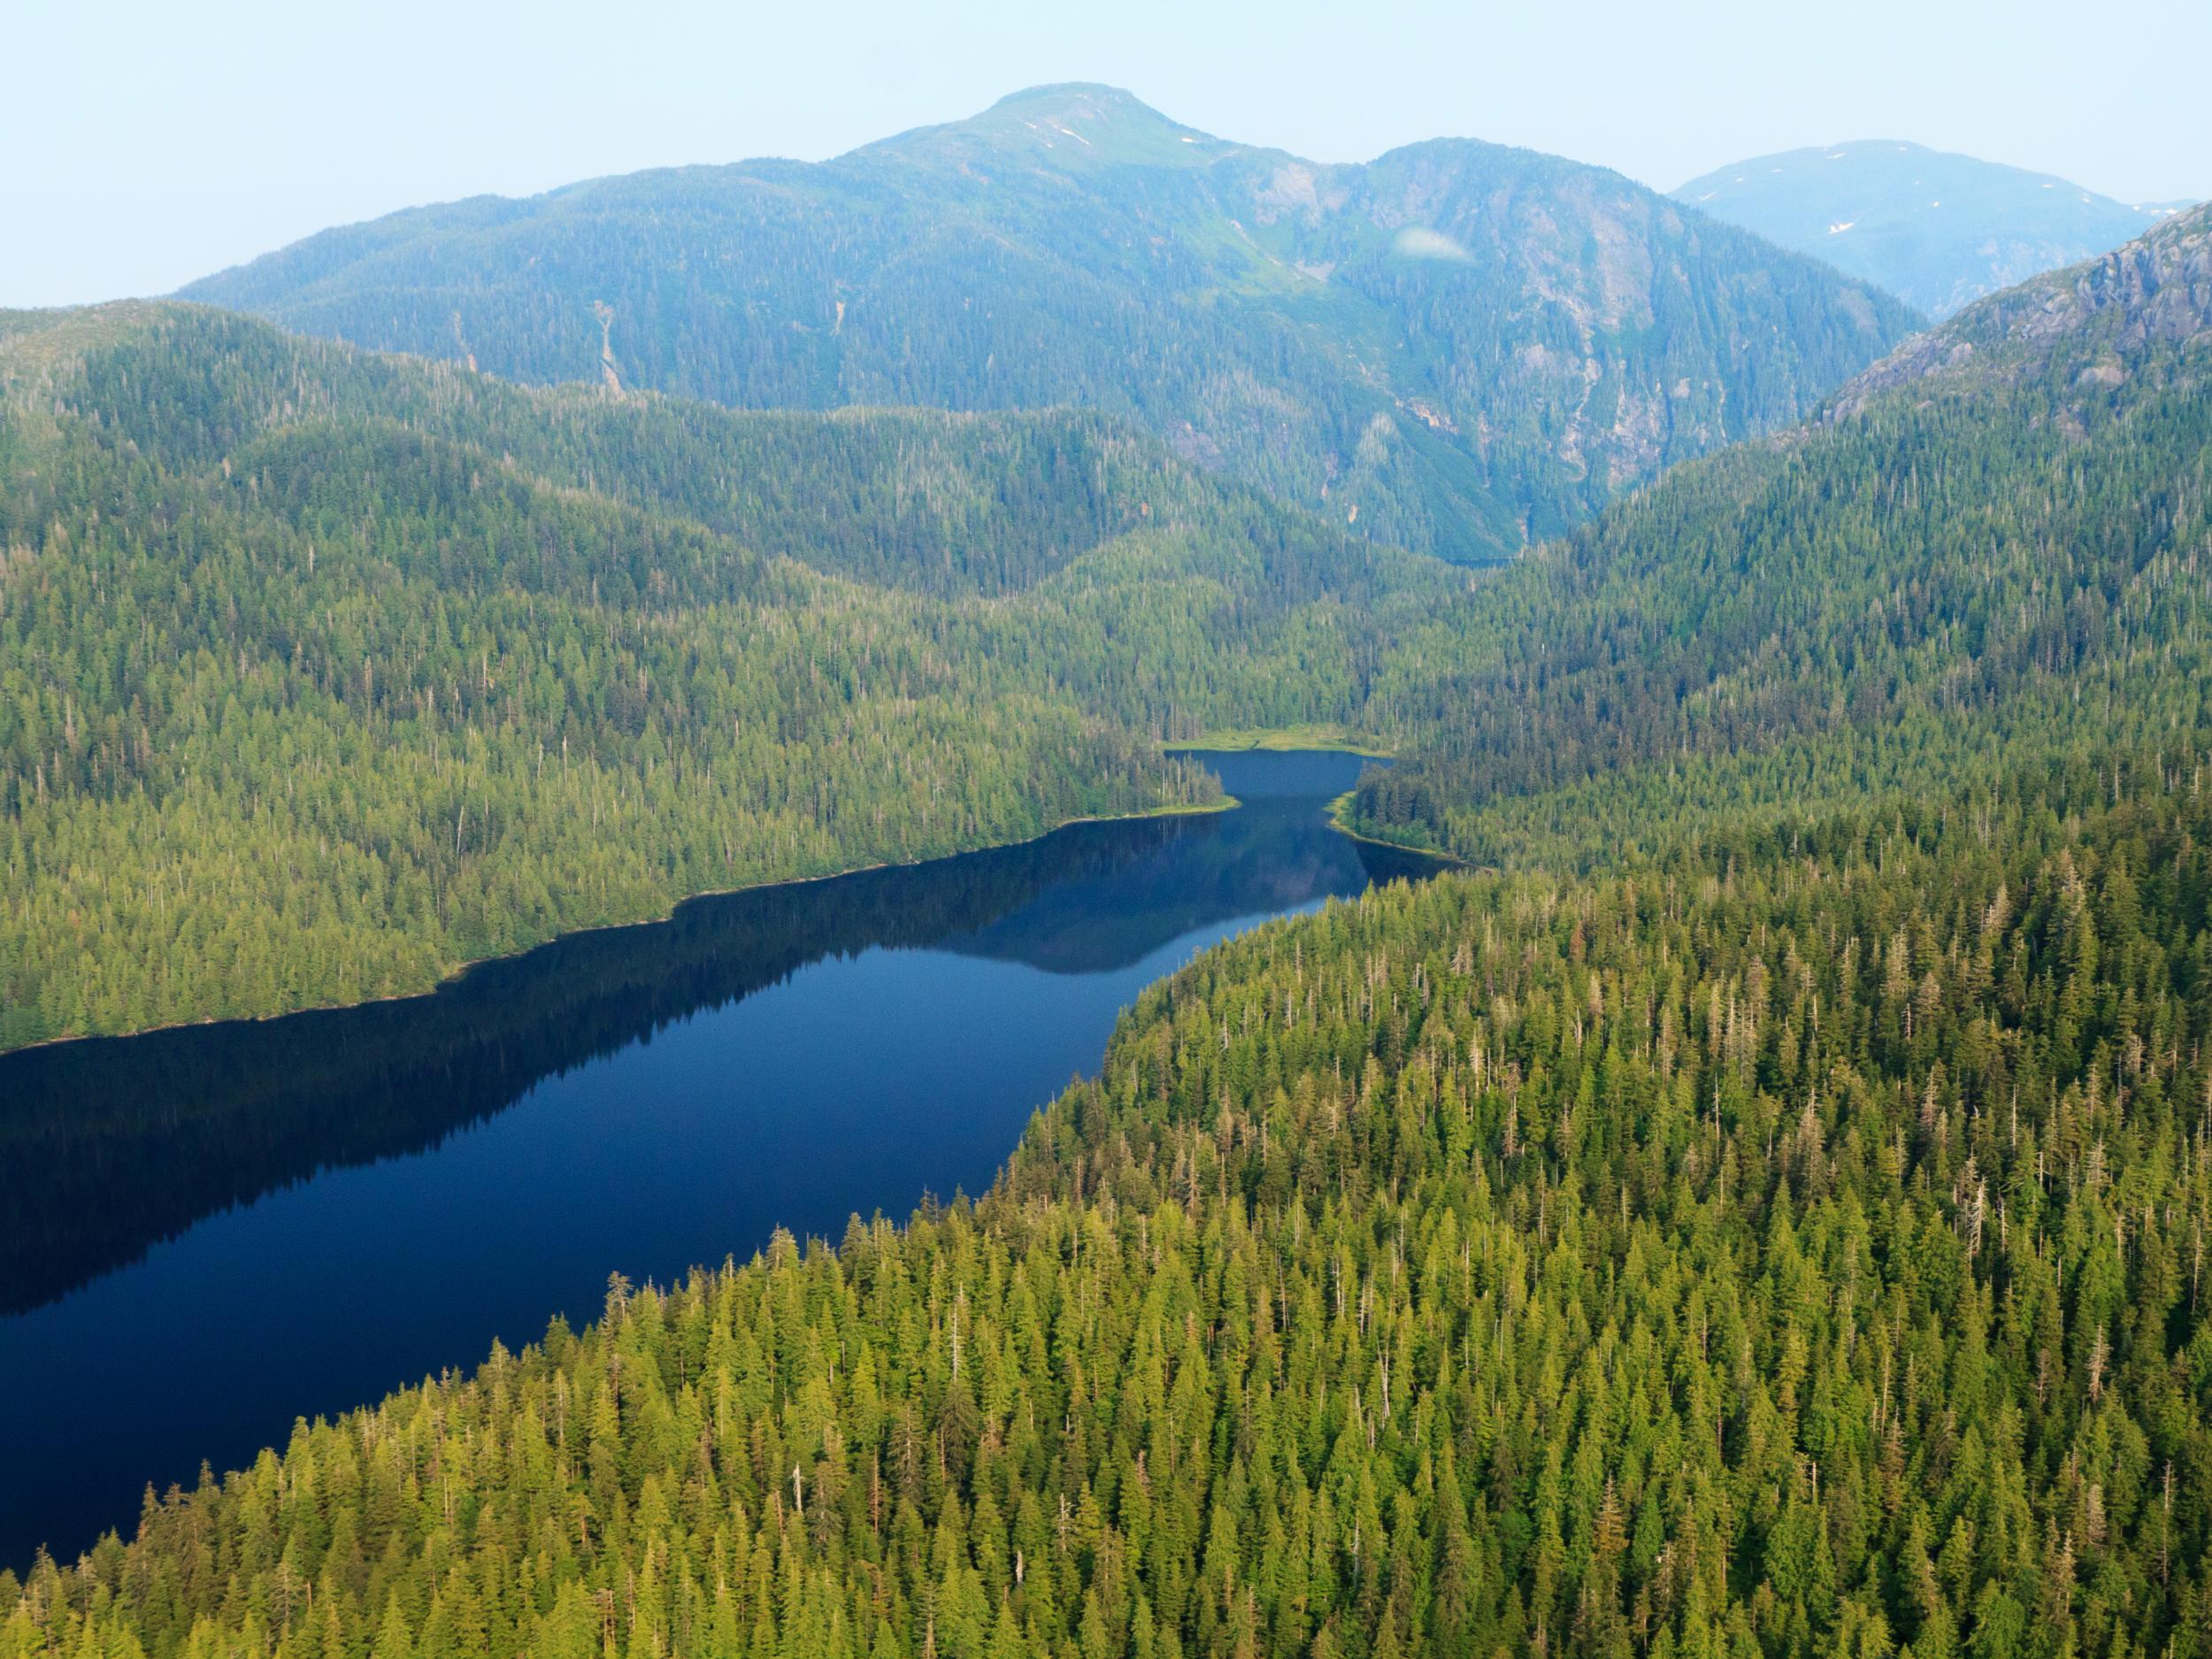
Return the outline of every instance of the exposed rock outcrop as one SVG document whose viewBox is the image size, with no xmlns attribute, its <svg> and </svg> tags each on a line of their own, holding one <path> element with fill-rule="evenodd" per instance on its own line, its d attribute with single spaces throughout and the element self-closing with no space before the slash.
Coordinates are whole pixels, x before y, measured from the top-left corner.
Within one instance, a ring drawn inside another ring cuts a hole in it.
<svg viewBox="0 0 2212 1659">
<path fill-rule="evenodd" d="M 1977 380 L 2016 380 L 2045 371 L 2059 351 L 2082 358 L 2081 375 L 2108 385 L 2124 376 L 2129 364 L 2156 346 L 2188 346 L 2212 340 L 2212 203 L 2169 218 L 2137 239 L 2107 254 L 1992 296 L 1905 344 L 1844 386 L 1826 411 L 1831 421 L 1855 414 L 1884 392 L 1917 381 L 1944 384 Z"/>
</svg>

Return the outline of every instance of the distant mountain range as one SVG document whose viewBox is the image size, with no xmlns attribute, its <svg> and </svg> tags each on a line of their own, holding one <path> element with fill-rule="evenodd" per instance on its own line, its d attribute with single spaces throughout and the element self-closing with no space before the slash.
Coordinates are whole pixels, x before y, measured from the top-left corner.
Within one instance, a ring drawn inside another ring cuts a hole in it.
<svg viewBox="0 0 2212 1659">
<path fill-rule="evenodd" d="M 1071 84 L 1017 93 L 973 119 L 907 133 L 819 165 L 773 160 L 649 172 L 578 184 L 526 200 L 478 197 L 326 232 L 183 290 L 310 333 L 457 361 L 519 380 L 598 380 L 756 408 L 916 404 L 966 410 L 1083 405 L 1148 426 L 1187 460 L 1235 475 L 1371 537 L 1482 563 L 1566 527 L 1671 463 L 1793 421 L 1916 326 L 1904 305 L 1600 168 L 1467 140 L 1425 142 L 1360 165 L 1327 165 L 1194 132 L 1111 88 Z"/>
<path fill-rule="evenodd" d="M 2085 396 L 2125 386 L 2150 363 L 2176 353 L 2193 373 L 2183 383 L 2194 391 L 2203 383 L 2208 336 L 2212 336 L 2212 203 L 2164 216 L 2150 231 L 2118 248 L 2062 270 L 2047 273 L 1984 301 L 1910 341 L 1841 388 L 1824 413 L 1828 424 L 1860 412 L 1893 389 L 1908 385 L 1930 396 L 2009 388 L 2047 378 Z M 2078 424 L 2080 413 L 2068 404 L 2060 422 Z"/>
<path fill-rule="evenodd" d="M 1984 296 L 2113 249 L 2190 202 L 2128 204 L 2052 176 L 1898 141 L 1873 140 L 1783 152 L 1735 163 L 1680 186 L 1672 197 L 1782 245 L 1822 259 L 1841 273 L 1872 283 L 1937 319 L 1946 317 Z"/>
</svg>

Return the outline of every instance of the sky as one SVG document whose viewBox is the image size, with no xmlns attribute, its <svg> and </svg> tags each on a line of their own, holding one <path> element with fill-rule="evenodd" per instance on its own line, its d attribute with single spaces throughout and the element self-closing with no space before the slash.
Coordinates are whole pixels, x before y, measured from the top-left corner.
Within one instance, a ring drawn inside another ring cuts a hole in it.
<svg viewBox="0 0 2212 1659">
<path fill-rule="evenodd" d="M 320 229 L 419 204 L 489 192 L 513 195 L 649 166 L 777 155 L 818 159 L 910 127 L 961 118 L 1025 85 L 1082 79 L 1124 86 L 1173 118 L 1218 134 L 1329 161 L 1363 160 L 1399 144 L 1448 134 L 1518 144 L 1610 166 L 1661 189 L 1750 155 L 1864 137 L 1905 139 L 2053 173 L 2130 202 L 2212 196 L 2212 104 L 2199 74 L 2212 59 L 2212 6 L 2202 0 L 2137 0 L 2118 27 L 2085 24 L 2078 4 L 2032 0 L 1860 0 L 1811 7 L 1782 0 L 1446 5 L 1404 0 L 1225 4 L 1205 0 L 725 0 L 725 4 L 306 0 L 12 0 L 5 34 L 11 63 L 0 118 L 0 306 L 56 304 L 163 292 Z"/>
</svg>

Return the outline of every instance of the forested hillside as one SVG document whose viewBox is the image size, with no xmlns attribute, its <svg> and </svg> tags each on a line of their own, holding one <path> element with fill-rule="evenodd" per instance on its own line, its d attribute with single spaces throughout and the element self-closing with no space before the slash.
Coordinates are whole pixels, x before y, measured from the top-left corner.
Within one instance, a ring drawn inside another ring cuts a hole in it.
<svg viewBox="0 0 2212 1659">
<path fill-rule="evenodd" d="M 1740 818 L 1956 787 L 2062 755 L 2087 756 L 2116 745 L 2202 741 L 2212 711 L 2212 210 L 2197 209 L 2106 257 L 1985 301 L 1867 373 L 1809 427 L 1685 467 L 1578 534 L 1540 549 L 1398 649 L 1367 716 L 1378 729 L 1416 733 L 1416 761 L 1367 781 L 1356 807 L 1363 828 L 1491 863 L 1588 867 Z"/>
<path fill-rule="evenodd" d="M 136 1540 L 0 1582 L 0 1653 L 342 1655 L 2201 1655 L 2211 1650 L 2212 1347 L 2198 1309 L 2212 1195 L 2206 1139 L 2212 1106 L 2212 816 L 2201 752 L 2177 749 L 2015 777 L 2000 788 L 1718 840 L 1660 864 L 1561 887 L 1538 877 L 1453 876 L 1248 934 L 1148 993 L 1118 1033 L 1101 1074 L 1047 1110 L 979 1204 L 849 1229 L 837 1250 L 779 1237 L 762 1257 L 664 1289 L 612 1286 L 604 1322 L 296 1433 L 252 1470 L 149 1507 Z"/>
<path fill-rule="evenodd" d="M 578 926 L 654 917 L 683 895 L 1022 839 L 1072 817 L 1188 804 L 1215 795 L 1210 779 L 1159 757 L 1157 741 L 1217 725 L 1340 719 L 1358 707 L 1377 653 L 1361 643 L 1443 580 L 1440 567 L 1354 542 L 1084 416 L 757 416 L 580 388 L 526 392 L 457 369 L 371 356 L 193 307 L 24 314 L 0 326 L 0 1045 L 215 1015 L 257 1014 L 425 988 L 457 964 Z"/>
<path fill-rule="evenodd" d="M 1379 549 L 1189 467 L 1095 414 L 750 413 L 595 388 L 518 388 L 475 373 L 303 341 L 240 318 L 178 307 L 22 318 L 4 330 L 0 613 L 7 887 L 0 901 L 0 1042 L 419 989 L 457 964 L 579 926 L 655 915 L 686 893 L 1018 838 L 1071 816 L 1198 799 L 1208 786 L 1158 760 L 1154 744 L 1208 728 L 1337 722 L 1388 736 L 1412 759 L 1363 789 L 1353 814 L 1364 831 L 1490 862 L 1585 867 L 1778 808 L 1955 786 L 2071 749 L 2200 729 L 2205 675 L 2207 224 L 2200 210 L 2096 264 L 1985 303 L 1859 377 L 1816 424 L 1694 464 L 1471 589 L 1427 560 Z"/>
<path fill-rule="evenodd" d="M 1983 303 L 1860 377 L 1814 426 L 1696 464 L 1468 592 L 1429 562 L 1373 549 L 1190 468 L 1096 415 L 754 414 L 594 388 L 520 389 L 474 373 L 303 341 L 237 317 L 177 308 L 25 318 L 7 326 L 0 632 L 8 886 L 0 903 L 0 1042 L 419 989 L 457 964 L 579 926 L 657 914 L 686 893 L 1018 838 L 1067 817 L 1194 799 L 1207 787 L 1157 760 L 1152 744 L 1210 728 L 1333 721 L 1389 735 L 1412 759 L 1361 792 L 1362 828 L 1486 862 L 1587 865 L 1753 811 L 1960 782 L 2086 741 L 2154 741 L 2203 720 L 2206 228 L 2200 211 L 2094 265 Z"/>
<path fill-rule="evenodd" d="M 1067 85 L 1016 94 L 974 119 L 903 134 L 820 165 L 759 160 L 597 180 L 520 202 L 482 197 L 330 231 L 185 290 L 315 334 L 457 361 L 520 380 L 606 381 L 753 408 L 912 404 L 969 410 L 1080 405 L 1142 423 L 1200 466 L 1223 469 L 1371 537 L 1482 563 L 1562 530 L 1667 465 L 1793 420 L 1906 333 L 1914 319 L 1896 302 L 1599 168 L 1460 139 L 1415 145 L 1361 166 L 1321 165 L 1186 129 L 1113 88 Z"/>
</svg>

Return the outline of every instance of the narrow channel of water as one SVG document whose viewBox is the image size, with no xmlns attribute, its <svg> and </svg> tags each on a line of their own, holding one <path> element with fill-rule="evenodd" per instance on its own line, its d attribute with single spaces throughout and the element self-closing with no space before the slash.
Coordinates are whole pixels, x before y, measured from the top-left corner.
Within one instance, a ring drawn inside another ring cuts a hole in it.
<svg viewBox="0 0 2212 1659">
<path fill-rule="evenodd" d="M 513 1348 L 537 1338 L 556 1313 L 580 1324 L 597 1313 L 610 1271 L 661 1279 L 761 1247 L 776 1226 L 835 1239 L 851 1214 L 904 1217 L 926 1195 L 982 1191 L 1037 1106 L 1099 1061 L 1116 1016 L 1142 986 L 1245 927 L 1434 866 L 1334 833 L 1324 809 L 1357 774 L 1355 757 L 1297 754 L 1208 757 L 1244 806 L 1223 815 L 1079 826 L 1017 849 L 686 903 L 668 923 L 579 936 L 474 972 L 434 995 L 357 1009 L 56 1047 L 0 1058 L 0 1564 L 22 1569 L 40 1543 L 73 1555 L 110 1525 L 132 1530 L 142 1490 L 240 1464 L 288 1437 L 294 1417 L 334 1413 L 447 1367 L 472 1367 L 495 1335 Z"/>
</svg>

